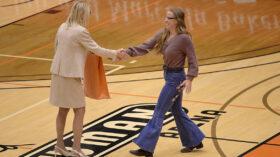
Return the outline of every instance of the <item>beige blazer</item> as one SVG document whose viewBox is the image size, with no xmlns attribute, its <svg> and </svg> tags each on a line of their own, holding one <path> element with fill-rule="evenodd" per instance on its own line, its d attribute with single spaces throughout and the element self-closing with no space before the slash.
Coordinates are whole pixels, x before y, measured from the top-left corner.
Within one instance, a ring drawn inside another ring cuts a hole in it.
<svg viewBox="0 0 280 157">
<path fill-rule="evenodd" d="M 55 45 L 55 55 L 50 70 L 52 74 L 54 74 L 66 77 L 73 77 L 84 78 L 84 70 L 86 58 L 88 51 L 90 51 L 97 55 L 102 57 L 111 58 L 112 60 L 116 60 L 116 50 L 111 50 L 100 47 L 91 37 L 87 29 L 81 26 L 75 26 L 68 28 L 64 22 L 59 28 L 56 36 Z"/>
</svg>

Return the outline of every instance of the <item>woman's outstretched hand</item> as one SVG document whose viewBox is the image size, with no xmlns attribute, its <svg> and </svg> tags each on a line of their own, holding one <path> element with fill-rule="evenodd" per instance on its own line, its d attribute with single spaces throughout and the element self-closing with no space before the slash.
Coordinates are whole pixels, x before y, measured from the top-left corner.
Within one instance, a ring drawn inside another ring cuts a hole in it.
<svg viewBox="0 0 280 157">
<path fill-rule="evenodd" d="M 129 56 L 125 51 L 125 49 L 121 49 L 117 50 L 117 58 L 118 62 L 120 60 L 125 60 L 129 58 Z"/>
</svg>

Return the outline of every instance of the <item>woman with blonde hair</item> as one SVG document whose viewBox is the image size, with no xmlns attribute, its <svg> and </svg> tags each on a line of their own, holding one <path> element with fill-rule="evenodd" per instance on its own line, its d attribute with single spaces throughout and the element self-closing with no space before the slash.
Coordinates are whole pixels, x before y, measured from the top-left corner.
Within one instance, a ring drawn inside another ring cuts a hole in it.
<svg viewBox="0 0 280 157">
<path fill-rule="evenodd" d="M 85 97 L 82 83 L 81 81 L 84 76 L 84 70 L 86 57 L 89 51 L 90 51 L 97 55 L 115 60 L 121 58 L 121 54 L 120 50 L 111 50 L 100 47 L 91 37 L 89 31 L 84 27 L 88 27 L 90 12 L 90 7 L 88 3 L 83 1 L 78 1 L 74 3 L 67 21 L 60 26 L 57 32 L 55 43 L 55 55 L 51 67 L 52 79 L 51 77 L 50 100 L 51 104 L 60 108 L 56 119 L 57 143 L 54 149 L 55 155 L 58 153 L 65 156 L 86 156 L 82 151 L 80 145 L 83 127 L 83 121 L 85 110 Z M 72 150 L 71 152 L 66 150 L 63 139 L 63 135 L 64 131 L 66 118 L 68 113 L 71 108 L 74 110 L 73 130 L 74 136 Z"/>
<path fill-rule="evenodd" d="M 151 50 L 155 50 L 163 55 L 164 63 L 163 69 L 164 73 L 165 84 L 161 92 L 152 118 L 141 132 L 140 135 L 133 141 L 141 148 L 137 150 L 131 150 L 130 153 L 137 156 L 143 156 L 152 157 L 162 128 L 165 113 L 170 109 L 174 117 L 181 141 L 184 147 L 180 152 L 191 152 L 194 148 L 199 149 L 203 147 L 202 141 L 205 136 L 197 126 L 196 126 L 182 109 L 182 98 L 181 87 L 186 86 L 186 94 L 191 93 L 192 81 L 198 74 L 198 65 L 194 47 L 191 38 L 190 33 L 187 31 L 184 19 L 184 12 L 179 8 L 173 8 L 167 11 L 165 21 L 165 28 L 157 33 L 155 36 L 148 41 L 138 46 L 129 47 L 126 51 L 127 54 L 133 57 L 147 54 Z M 185 76 L 184 67 L 186 57 L 188 61 L 188 72 Z M 172 100 L 179 92 L 180 93 L 176 101 Z"/>
</svg>

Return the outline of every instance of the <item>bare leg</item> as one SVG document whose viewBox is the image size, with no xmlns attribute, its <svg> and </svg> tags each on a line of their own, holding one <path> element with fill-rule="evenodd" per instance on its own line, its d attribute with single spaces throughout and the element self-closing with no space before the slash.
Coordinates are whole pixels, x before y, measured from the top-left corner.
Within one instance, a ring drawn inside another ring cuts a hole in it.
<svg viewBox="0 0 280 157">
<path fill-rule="evenodd" d="M 78 151 L 81 151 L 81 149 L 80 145 L 83 128 L 83 120 L 85 112 L 85 107 L 81 107 L 83 108 L 74 108 L 74 115 L 75 113 L 73 124 L 74 139 L 73 148 L 74 149 Z"/>
<path fill-rule="evenodd" d="M 65 126 L 66 118 L 68 114 L 69 110 L 69 108 L 59 108 L 59 111 L 56 119 L 56 123 L 57 139 L 57 146 L 65 150 L 64 142 L 63 139 L 63 135 Z"/>
</svg>

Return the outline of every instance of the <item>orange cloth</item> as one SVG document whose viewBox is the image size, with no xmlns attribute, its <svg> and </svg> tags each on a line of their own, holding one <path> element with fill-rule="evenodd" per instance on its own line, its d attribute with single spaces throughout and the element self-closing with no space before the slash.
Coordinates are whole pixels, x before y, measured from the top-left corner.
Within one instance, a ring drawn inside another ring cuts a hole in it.
<svg viewBox="0 0 280 157">
<path fill-rule="evenodd" d="M 96 55 L 91 54 L 87 54 L 84 72 L 84 92 L 87 97 L 95 99 L 109 99 L 110 97 L 106 80 L 105 73 L 104 69 L 103 64 L 102 58 Z"/>
</svg>

